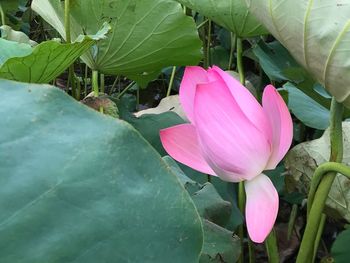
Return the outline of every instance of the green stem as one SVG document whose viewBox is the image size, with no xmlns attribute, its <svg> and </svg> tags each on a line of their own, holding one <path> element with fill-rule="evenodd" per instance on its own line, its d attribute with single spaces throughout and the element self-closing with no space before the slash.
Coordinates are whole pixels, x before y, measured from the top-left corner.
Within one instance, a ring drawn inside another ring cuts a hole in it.
<svg viewBox="0 0 350 263">
<path fill-rule="evenodd" d="M 210 19 L 206 19 L 198 25 L 197 26 L 197 31 L 199 29 L 206 24 L 209 20 Z"/>
<path fill-rule="evenodd" d="M 242 39 L 238 37 L 237 38 L 237 67 L 240 79 L 240 81 L 244 86 L 245 84 L 245 77 L 243 63 L 243 52 Z"/>
<path fill-rule="evenodd" d="M 64 12 L 65 29 L 66 41 L 67 43 L 71 43 L 71 36 L 70 19 L 70 0 L 65 0 L 65 14 Z"/>
<path fill-rule="evenodd" d="M 323 231 L 326 219 L 326 215 L 323 213 L 321 217 L 320 224 L 317 233 L 314 245 L 313 253 L 313 257 L 312 262 L 314 262 L 316 258 L 317 254 L 317 252 L 321 238 Z"/>
<path fill-rule="evenodd" d="M 66 43 L 71 43 L 71 36 L 70 9 L 70 0 L 65 0 L 64 20 L 65 31 L 66 39 Z M 69 85 L 71 85 L 72 89 L 72 96 L 73 98 L 77 98 L 75 82 L 74 81 L 74 62 L 71 66 L 70 64 L 69 70 L 67 84 L 67 89 L 69 89 Z"/>
<path fill-rule="evenodd" d="M 207 54 L 206 57 L 207 59 L 205 67 L 208 68 L 211 64 L 210 53 L 211 47 L 210 49 L 211 43 L 211 39 L 212 23 L 210 19 L 209 19 L 208 23 L 208 27 L 207 44 L 207 51 L 206 49 Z"/>
<path fill-rule="evenodd" d="M 235 35 L 232 31 L 230 35 L 231 37 L 231 42 L 230 55 L 228 65 L 228 70 L 231 70 L 232 62 L 233 64 L 233 59 L 234 51 L 236 47 L 236 33 Z"/>
<path fill-rule="evenodd" d="M 269 263 L 278 263 L 279 261 L 279 256 L 277 242 L 275 231 L 276 230 L 272 229 L 265 242 L 265 244 L 269 260 Z"/>
<path fill-rule="evenodd" d="M 245 201 L 246 203 L 245 197 L 244 182 L 239 182 L 238 185 L 238 207 L 242 214 L 243 215 L 244 215 L 245 209 Z M 239 227 L 238 231 L 238 235 L 240 239 L 241 245 L 241 254 L 238 262 L 241 263 L 245 262 L 244 261 L 244 223 L 242 223 Z"/>
<path fill-rule="evenodd" d="M 85 69 L 84 82 L 84 99 L 87 95 L 87 85 L 88 73 L 88 69 L 89 69 L 87 65 L 85 65 Z"/>
<path fill-rule="evenodd" d="M 0 6 L 0 11 L 1 21 L 2 25 L 6 25 L 5 17 L 5 13 L 4 12 L 1 3 Z"/>
<path fill-rule="evenodd" d="M 100 96 L 99 95 L 99 90 L 98 79 L 98 75 L 99 75 L 97 70 L 93 70 L 92 73 L 92 86 L 95 98 L 96 97 Z"/>
<path fill-rule="evenodd" d="M 105 75 L 101 73 L 100 76 L 100 87 L 101 93 L 105 93 Z"/>
<path fill-rule="evenodd" d="M 319 227 L 325 203 L 328 197 L 329 192 L 334 180 L 337 173 L 335 172 L 329 172 L 324 176 L 323 176 L 315 193 L 314 198 L 315 202 L 312 203 L 303 237 L 297 258 L 297 263 L 301 263 L 310 262 L 312 259 L 315 241 L 316 237 Z M 330 160 L 331 161 L 341 162 L 343 157 L 343 148 L 342 127 L 342 123 L 343 105 L 339 103 L 333 98 L 331 105 L 330 136 L 331 151 Z"/>
<path fill-rule="evenodd" d="M 239 184 L 238 199 L 238 206 L 243 216 L 245 213 L 246 198 L 245 193 L 244 186 L 244 182 L 240 182 Z M 241 239 L 241 255 L 238 262 L 243 263 L 244 261 L 244 224 L 243 224 L 241 225 L 240 225 L 238 230 L 240 241 Z M 253 243 L 252 243 L 249 238 L 248 241 L 249 261 L 250 262 L 254 262 L 254 254 Z M 242 86 L 243 85 L 245 85 L 244 78 L 244 76 L 242 80 L 242 78 L 240 78 Z M 242 66 L 240 74 L 244 75 L 244 70 Z"/>
<path fill-rule="evenodd" d="M 136 99 L 136 103 L 137 101 L 136 106 L 136 110 L 138 111 L 139 110 L 140 100 L 140 88 L 138 84 L 137 86 L 137 91 L 136 89 L 137 93 L 135 94 L 137 94 Z"/>
<path fill-rule="evenodd" d="M 249 263 L 254 263 L 255 261 L 255 252 L 254 245 L 251 239 L 249 237 L 248 239 L 248 247 L 249 259 Z"/>
<path fill-rule="evenodd" d="M 74 81 L 76 85 L 77 90 L 76 91 L 76 98 L 79 102 L 81 95 L 81 84 L 79 80 L 75 75 L 74 77 Z"/>
<path fill-rule="evenodd" d="M 297 215 L 298 209 L 298 205 L 294 204 L 293 204 L 289 219 L 288 225 L 287 240 L 290 240 L 291 236 L 293 232 L 294 227 Z"/>
<path fill-rule="evenodd" d="M 117 99 L 119 99 L 132 87 L 135 83 L 136 82 L 131 82 L 127 87 L 122 90 L 123 91 L 119 93 L 121 94 L 118 94 Z"/>
<path fill-rule="evenodd" d="M 172 71 L 168 87 L 166 97 L 169 97 L 171 93 L 171 91 L 173 84 L 176 71 L 176 66 L 174 66 L 172 70 Z"/>
<path fill-rule="evenodd" d="M 110 91 L 109 95 L 111 95 L 115 92 L 117 83 L 118 83 L 119 76 L 117 76 L 114 81 L 110 90 Z"/>
<path fill-rule="evenodd" d="M 324 176 L 331 172 L 340 173 L 349 178 L 350 180 L 350 168 L 346 165 L 340 163 L 334 162 L 327 162 L 322 164 L 315 170 L 313 177 L 312 178 L 312 179 L 309 192 L 307 206 L 307 215 L 311 214 L 310 213 L 311 207 L 315 198 L 315 194 L 321 181 Z"/>
</svg>

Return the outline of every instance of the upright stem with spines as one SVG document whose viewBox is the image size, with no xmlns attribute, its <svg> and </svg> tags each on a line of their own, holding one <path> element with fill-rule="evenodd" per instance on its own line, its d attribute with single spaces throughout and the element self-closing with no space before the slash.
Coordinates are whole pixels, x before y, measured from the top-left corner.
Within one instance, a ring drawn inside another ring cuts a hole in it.
<svg viewBox="0 0 350 263">
<path fill-rule="evenodd" d="M 322 178 L 315 193 L 314 200 L 312 203 L 303 237 L 297 259 L 296 263 L 303 263 L 312 261 L 315 244 L 315 240 L 319 229 L 323 211 L 330 190 L 337 173 L 333 171 L 325 174 Z M 331 105 L 330 136 L 331 152 L 330 157 L 330 161 L 337 162 L 341 162 L 343 157 L 343 148 L 342 125 L 343 106 L 340 102 L 339 104 L 333 97 Z"/>
</svg>

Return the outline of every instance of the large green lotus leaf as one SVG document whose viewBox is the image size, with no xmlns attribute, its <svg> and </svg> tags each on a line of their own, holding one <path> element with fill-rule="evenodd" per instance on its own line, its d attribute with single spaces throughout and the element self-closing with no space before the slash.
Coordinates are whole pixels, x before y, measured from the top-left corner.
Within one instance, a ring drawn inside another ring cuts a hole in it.
<svg viewBox="0 0 350 263">
<path fill-rule="evenodd" d="M 103 28 L 95 35 L 87 36 L 80 35 L 76 42 L 67 44 L 62 44 L 54 40 L 46 41 L 32 48 L 27 44 L 0 39 L 0 48 L 5 50 L 5 57 L 2 53 L 0 56 L 0 78 L 32 83 L 48 83 L 54 79 L 67 69 L 70 65 L 100 39 L 104 38 L 109 27 L 106 23 Z"/>
<path fill-rule="evenodd" d="M 14 41 L 10 41 L 2 38 L 0 38 L 0 65 L 4 64 L 7 60 L 13 57 L 23 57 L 31 54 L 32 52 L 32 48 L 29 44 L 23 43 L 19 43 Z"/>
<path fill-rule="evenodd" d="M 163 159 L 178 177 L 180 181 L 189 193 L 203 219 L 204 243 L 199 263 L 215 262 L 219 263 L 226 262 L 236 262 L 241 252 L 239 238 L 226 228 L 220 227 L 230 218 L 231 208 L 230 202 L 223 200 L 215 189 L 211 183 L 200 184 L 187 177 L 174 160 L 170 156 L 165 156 Z"/>
<path fill-rule="evenodd" d="M 129 1 L 121 0 L 74 0 L 71 7 L 72 35 L 73 39 L 78 34 L 96 32 L 103 22 L 108 21 L 113 28 L 107 39 L 99 42 L 97 46 L 81 58 L 91 68 L 107 74 L 116 75 L 122 74 L 141 82 L 143 78 L 149 80 L 160 72 L 161 68 L 171 65 L 182 65 L 197 64 L 201 57 L 201 45 L 195 24 L 192 18 L 185 16 L 180 4 L 172 0 L 133 0 Z M 64 37 L 64 7 L 60 0 L 34 0 L 31 7 L 39 14 Z"/>
<path fill-rule="evenodd" d="M 288 91 L 288 107 L 296 117 L 306 125 L 313 128 L 321 130 L 325 130 L 329 126 L 330 112 L 329 110 L 316 102 L 304 93 L 291 83 L 287 82 L 283 87 L 283 89 Z"/>
<path fill-rule="evenodd" d="M 203 220 L 204 236 L 204 244 L 202 252 L 199 263 L 212 263 L 233 262 L 237 262 L 238 259 L 241 253 L 241 249 L 240 242 L 239 238 L 230 231 L 215 224 L 207 220 Z"/>
<path fill-rule="evenodd" d="M 172 158 L 168 156 L 164 156 L 163 159 L 172 169 L 178 177 L 184 186 L 191 196 L 196 206 L 199 213 L 202 217 L 222 226 L 225 226 L 230 217 L 232 209 L 230 202 L 223 200 L 216 190 L 214 186 L 210 183 L 200 184 L 186 176 L 182 170 Z"/>
<path fill-rule="evenodd" d="M 271 0 L 267 1 L 255 0 L 246 0 L 251 10 L 273 35 L 287 48 L 297 61 L 307 69 L 340 102 L 344 102 L 347 107 L 350 107 L 350 51 L 349 47 L 350 39 L 350 0 L 336 1 L 319 1 Z"/>
<path fill-rule="evenodd" d="M 350 229 L 347 229 L 340 233 L 337 237 L 332 246 L 331 250 L 331 254 L 334 259 L 334 261 L 327 261 L 330 262 L 343 263 L 347 263 L 349 262 L 350 254 L 349 246 L 350 240 Z"/>
<path fill-rule="evenodd" d="M 291 192 L 296 190 L 306 195 L 310 185 L 310 181 L 317 166 L 329 160 L 330 154 L 329 129 L 327 129 L 321 138 L 311 141 L 302 143 L 294 147 L 286 156 L 285 163 L 286 168 L 289 174 L 285 177 L 287 190 Z M 345 176 L 338 174 L 335 179 L 326 202 L 326 210 L 327 214 L 334 218 L 343 218 L 350 222 L 350 192 L 349 181 Z M 343 163 L 350 165 L 350 122 L 343 122 L 344 150 Z"/>
<path fill-rule="evenodd" d="M 150 145 L 127 123 L 99 113 L 77 102 L 58 89 L 48 85 L 24 84 L 0 79 L 0 90 L 2 97 L 0 128 L 1 132 L 0 141 L 0 262 L 8 263 L 19 262 L 33 263 L 44 262 L 92 262 L 153 262 L 193 263 L 198 262 L 203 242 L 201 220 L 190 197 L 175 175 Z"/>
<path fill-rule="evenodd" d="M 235 33 L 240 37 L 250 37 L 257 36 L 268 33 L 261 23 L 257 21 L 253 14 L 249 11 L 244 0 L 179 0 L 175 0 L 211 19 L 218 24 Z"/>
</svg>

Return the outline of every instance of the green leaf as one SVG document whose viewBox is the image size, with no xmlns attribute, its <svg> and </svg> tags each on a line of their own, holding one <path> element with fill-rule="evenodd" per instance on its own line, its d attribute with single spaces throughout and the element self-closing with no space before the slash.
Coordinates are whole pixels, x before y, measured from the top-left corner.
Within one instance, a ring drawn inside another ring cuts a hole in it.
<svg viewBox="0 0 350 263">
<path fill-rule="evenodd" d="M 180 117 L 174 112 L 170 111 L 163 112 L 159 114 L 146 114 L 136 117 L 132 114 L 131 114 L 127 108 L 127 104 L 129 103 L 129 98 L 123 96 L 118 103 L 118 107 L 120 112 L 120 117 L 124 120 L 130 123 L 135 129 L 139 131 L 144 138 L 158 151 L 161 156 L 167 155 L 161 143 L 159 135 L 159 130 L 166 128 L 176 125 L 184 123 L 184 120 Z"/>
<path fill-rule="evenodd" d="M 250 12 L 245 4 L 244 0 L 218 0 L 214 1 L 210 0 L 175 0 L 190 8 L 211 19 L 216 23 L 221 26 L 235 33 L 239 37 L 243 38 L 257 36 L 268 33 L 266 30 L 256 19 Z"/>
<path fill-rule="evenodd" d="M 102 2 L 98 0 L 77 0 L 72 2 L 71 10 L 72 32 L 73 39 L 79 34 L 85 33 L 89 34 L 97 31 L 104 21 L 110 22 L 112 30 L 107 39 L 98 43 L 96 47 L 82 57 L 83 61 L 91 68 L 110 75 L 125 75 L 137 81 L 142 86 L 157 75 L 163 67 L 173 65 L 184 65 L 197 64 L 201 58 L 201 45 L 195 23 L 192 18 L 185 16 L 180 5 L 172 0 L 133 0 L 129 1 L 119 0 L 107 0 Z M 64 7 L 60 0 L 34 0 L 31 7 L 59 32 L 65 38 L 64 25 Z"/>
<path fill-rule="evenodd" d="M 261 40 L 251 48 L 254 55 L 258 58 L 258 61 L 261 67 L 271 80 L 279 81 L 288 80 L 295 80 L 295 78 L 291 79 L 285 73 L 285 69 L 296 68 L 301 68 L 294 59 L 293 59 L 289 53 L 279 42 L 275 41 L 268 44 Z M 300 76 L 298 76 L 298 81 L 300 81 Z"/>
<path fill-rule="evenodd" d="M 200 259 L 200 263 L 213 262 L 236 262 L 241 252 L 239 238 L 230 231 L 220 226 L 225 224 L 230 217 L 231 211 L 231 206 L 230 202 L 224 201 L 216 191 L 214 187 L 211 183 L 206 183 L 202 185 L 194 181 L 186 176 L 174 160 L 170 156 L 165 156 L 163 159 L 178 177 L 191 196 L 200 214 L 203 218 L 204 238 L 204 243 Z"/>
<path fill-rule="evenodd" d="M 199 263 L 211 263 L 215 262 L 219 263 L 226 262 L 237 262 L 238 259 L 241 253 L 240 243 L 239 239 L 236 235 L 232 235 L 232 232 L 215 224 L 214 224 L 207 220 L 203 220 L 204 236 L 204 244 L 202 253 L 200 259 Z"/>
<path fill-rule="evenodd" d="M 331 250 L 331 254 L 334 258 L 334 262 L 339 263 L 347 263 L 349 262 L 350 254 L 349 246 L 350 240 L 350 229 L 347 229 L 340 233 L 337 237 L 332 246 Z"/>
<path fill-rule="evenodd" d="M 54 40 L 46 41 L 32 48 L 27 44 L 20 44 L 16 42 L 0 39 L 0 45 L 9 48 L 5 53 L 5 57 L 0 59 L 0 78 L 32 83 L 48 83 L 58 76 L 81 55 L 85 52 L 99 39 L 105 37 L 106 29 L 109 27 L 106 23 L 103 28 L 94 36 L 79 36 L 76 42 L 69 44 L 62 44 Z"/>
<path fill-rule="evenodd" d="M 0 58 L 0 65 L 4 64 L 5 62 L 11 58 L 16 57 L 24 57 L 32 53 L 32 49 L 30 45 L 28 44 L 11 41 L 0 38 L 0 45 L 1 49 Z"/>
<path fill-rule="evenodd" d="M 321 138 L 299 144 L 289 151 L 285 159 L 285 167 L 288 172 L 288 176 L 285 177 L 286 181 L 286 187 L 288 192 L 297 191 L 306 196 L 309 190 L 310 182 L 316 167 L 329 160 L 330 150 L 329 127 L 322 136 Z M 331 217 L 337 219 L 342 218 L 350 222 L 350 194 L 349 181 L 345 176 L 338 174 L 334 181 L 327 199 L 325 212 Z M 350 141 L 350 122 L 343 122 L 343 134 L 344 142 Z M 343 163 L 349 165 L 350 163 L 350 145 L 346 143 L 344 145 L 344 154 Z"/>
<path fill-rule="evenodd" d="M 2 8 L 5 15 L 5 22 L 7 23 L 9 22 L 8 15 L 11 14 L 15 13 L 18 9 L 19 5 L 19 1 L 17 0 L 0 0 L 0 4 Z M 0 16 L 1 18 L 1 14 Z"/>
<path fill-rule="evenodd" d="M 348 108 L 350 105 L 350 49 L 348 48 L 350 39 L 350 0 L 336 1 L 312 1 L 272 0 L 268 1 L 254 0 L 246 0 L 252 13 L 262 22 L 271 33 L 276 38 L 286 47 L 296 60 L 308 70 L 339 102 L 343 102 Z"/>
<path fill-rule="evenodd" d="M 282 82 L 285 81 L 293 82 L 294 86 L 301 90 L 308 96 L 324 107 L 328 109 L 330 108 L 330 100 L 321 95 L 312 88 L 317 85 L 317 82 L 301 67 L 284 47 L 277 41 L 272 42 L 268 44 L 260 40 L 256 45 L 253 46 L 252 51 L 258 60 L 259 64 L 270 79 L 271 80 Z"/>
<path fill-rule="evenodd" d="M 295 87 L 292 83 L 289 82 L 284 85 L 284 89 L 288 91 L 288 107 L 299 120 L 309 127 L 321 130 L 325 130 L 329 125 L 330 111 L 324 107 L 313 100 L 304 93 Z"/>
<path fill-rule="evenodd" d="M 194 181 L 185 175 L 176 162 L 172 158 L 168 156 L 164 156 L 163 159 L 172 169 L 178 177 L 186 189 L 189 193 L 191 197 L 194 202 L 199 213 L 202 217 L 218 225 L 223 226 L 225 225 L 230 217 L 231 213 L 231 204 L 227 201 L 223 200 L 216 190 L 214 186 L 210 183 L 200 184 Z"/>
<path fill-rule="evenodd" d="M 147 142 L 127 123 L 99 113 L 75 101 L 59 89 L 46 85 L 23 84 L 0 79 L 0 90 L 3 100 L 0 110 L 0 125 L 1 129 L 0 146 L 0 204 L 1 208 L 0 221 L 0 262 L 8 263 L 19 262 L 33 263 L 44 262 L 82 262 L 86 263 L 107 262 L 182 262 L 191 263 L 198 262 L 203 242 L 201 220 L 189 196 L 176 177 Z"/>
</svg>

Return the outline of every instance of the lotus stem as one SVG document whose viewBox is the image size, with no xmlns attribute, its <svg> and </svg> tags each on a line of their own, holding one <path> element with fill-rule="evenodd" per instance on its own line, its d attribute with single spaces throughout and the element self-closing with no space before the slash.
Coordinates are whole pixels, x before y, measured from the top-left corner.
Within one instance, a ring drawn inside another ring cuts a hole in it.
<svg viewBox="0 0 350 263">
<path fill-rule="evenodd" d="M 118 93 L 117 99 L 119 99 L 132 87 L 135 83 L 136 82 L 131 82 L 126 88 L 125 87 L 119 95 Z"/>
<path fill-rule="evenodd" d="M 210 53 L 211 39 L 212 23 L 210 19 L 209 18 L 208 25 L 208 29 L 207 42 L 206 59 L 206 63 L 205 67 L 208 68 L 211 64 Z"/>
<path fill-rule="evenodd" d="M 315 170 L 313 177 L 312 178 L 312 179 L 309 192 L 307 206 L 307 215 L 309 216 L 311 208 L 312 205 L 315 197 L 315 194 L 321 181 L 324 176 L 331 172 L 341 173 L 342 174 L 350 179 L 350 168 L 346 165 L 340 163 L 334 162 L 327 162 L 322 164 Z"/>
<path fill-rule="evenodd" d="M 100 89 L 101 93 L 105 93 L 105 75 L 101 73 L 100 76 Z"/>
<path fill-rule="evenodd" d="M 288 225 L 287 240 L 291 240 L 290 239 L 292 235 L 295 223 L 295 222 L 297 215 L 298 209 L 298 205 L 294 204 L 293 203 L 292 209 L 291 211 L 289 220 Z"/>
<path fill-rule="evenodd" d="M 65 31 L 66 39 L 66 43 L 71 43 L 71 32 L 70 13 L 70 0 L 65 0 L 64 20 Z M 69 66 L 68 78 L 67 83 L 67 90 L 69 89 L 69 85 L 71 85 L 72 91 L 72 96 L 73 98 L 77 98 L 76 89 L 74 78 L 74 63 L 71 63 L 73 64 Z"/>
<path fill-rule="evenodd" d="M 65 29 L 66 41 L 67 43 L 71 43 L 71 36 L 70 19 L 70 0 L 65 0 L 65 15 L 64 13 Z"/>
<path fill-rule="evenodd" d="M 254 263 L 255 261 L 255 251 L 253 242 L 249 237 L 248 240 L 248 247 L 249 259 L 249 263 Z"/>
<path fill-rule="evenodd" d="M 166 97 L 169 97 L 171 93 L 171 91 L 173 84 L 176 71 L 176 67 L 175 65 L 172 69 L 172 71 L 168 87 Z"/>
<path fill-rule="evenodd" d="M 210 20 L 206 19 L 198 25 L 197 26 L 197 30 L 198 30 L 203 26 Z"/>
<path fill-rule="evenodd" d="M 238 207 L 242 214 L 243 215 L 244 215 L 245 207 L 245 201 L 246 203 L 245 197 L 244 182 L 239 182 L 238 185 Z M 242 222 L 238 229 L 238 235 L 240 239 L 241 245 L 241 252 L 240 257 L 238 262 L 241 263 L 245 262 L 244 261 L 244 223 Z"/>
<path fill-rule="evenodd" d="M 99 73 L 98 75 L 98 71 L 94 70 L 92 72 L 92 85 L 95 98 L 96 97 L 100 96 L 99 95 L 99 91 L 98 78 Z"/>
<path fill-rule="evenodd" d="M 233 64 L 233 59 L 234 51 L 236 47 L 236 33 L 235 35 L 232 31 L 231 33 L 231 42 L 230 55 L 228 65 L 228 70 L 231 70 L 232 62 Z"/>
<path fill-rule="evenodd" d="M 240 83 L 241 81 L 242 85 L 245 85 L 245 77 L 243 63 L 243 50 L 242 39 L 238 37 L 237 38 L 237 67 L 240 79 Z"/>
<path fill-rule="evenodd" d="M 316 258 L 317 252 L 318 246 L 319 248 L 319 243 L 321 239 L 324 227 L 326 220 L 326 215 L 323 213 L 321 217 L 320 224 L 317 233 L 314 246 L 312 262 L 314 262 Z"/>
<path fill-rule="evenodd" d="M 0 6 L 0 11 L 1 21 L 2 25 L 6 25 L 5 17 L 5 13 L 4 12 L 1 3 Z"/>
<path fill-rule="evenodd" d="M 312 259 L 314 251 L 316 237 L 318 233 L 324 207 L 337 172 L 332 171 L 326 173 L 322 178 L 316 191 L 314 197 L 315 202 L 312 202 L 306 226 L 296 262 L 299 263 L 312 262 Z M 335 162 L 341 162 L 343 157 L 343 148 L 342 123 L 343 105 L 332 98 L 331 108 L 330 129 L 330 140 L 331 148 L 330 161 Z"/>
<path fill-rule="evenodd" d="M 87 65 L 85 65 L 85 69 L 84 82 L 84 97 L 88 96 L 87 95 L 87 86 L 88 72 L 89 69 Z"/>
<path fill-rule="evenodd" d="M 265 242 L 265 246 L 267 251 L 269 262 L 270 263 L 277 263 L 279 262 L 279 258 L 277 242 L 275 231 L 276 230 L 272 229 Z"/>
</svg>

